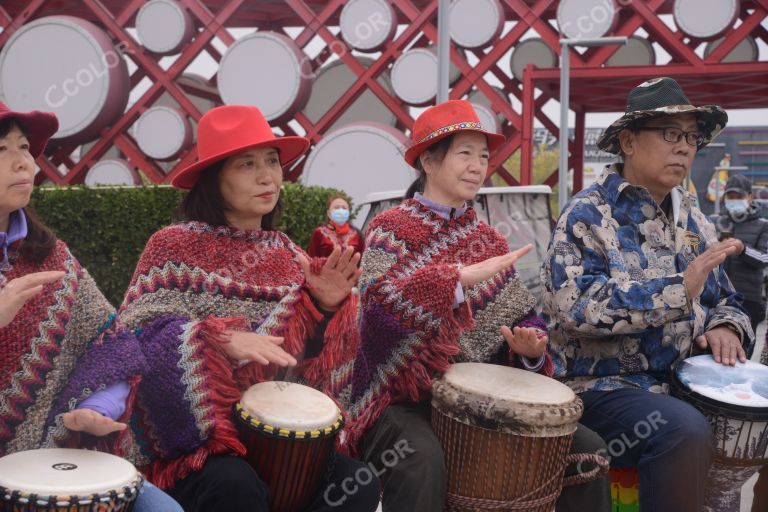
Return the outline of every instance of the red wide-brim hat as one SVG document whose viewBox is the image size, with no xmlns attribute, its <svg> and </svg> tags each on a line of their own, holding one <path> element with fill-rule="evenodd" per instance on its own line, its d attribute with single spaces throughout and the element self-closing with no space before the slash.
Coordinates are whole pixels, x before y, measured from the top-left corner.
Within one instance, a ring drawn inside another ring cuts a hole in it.
<svg viewBox="0 0 768 512">
<path fill-rule="evenodd" d="M 25 135 L 30 145 L 29 151 L 32 156 L 36 158 L 43 152 L 50 138 L 55 134 L 58 129 L 59 125 L 57 117 L 52 113 L 38 111 L 24 112 L 16 112 L 12 110 L 5 104 L 0 101 L 0 122 L 10 118 L 16 121 Z"/>
<path fill-rule="evenodd" d="M 412 132 L 411 145 L 405 154 L 405 161 L 414 168 L 417 159 L 422 152 L 445 137 L 455 134 L 461 131 L 473 131 L 483 133 L 487 138 L 489 151 L 492 152 L 504 143 L 506 139 L 503 135 L 490 132 L 485 130 L 471 104 L 465 100 L 450 100 L 430 108 L 423 112 L 415 121 Z"/>
<path fill-rule="evenodd" d="M 202 172 L 215 163 L 246 150 L 257 148 L 275 148 L 279 151 L 281 165 L 286 166 L 304 154 L 309 146 L 309 140 L 299 136 L 291 136 L 279 137 L 275 136 L 268 122 L 256 106 L 228 105 L 211 109 L 201 118 L 198 127 L 197 140 L 198 162 L 179 171 L 171 179 L 172 186 L 183 189 L 192 189 Z"/>
</svg>

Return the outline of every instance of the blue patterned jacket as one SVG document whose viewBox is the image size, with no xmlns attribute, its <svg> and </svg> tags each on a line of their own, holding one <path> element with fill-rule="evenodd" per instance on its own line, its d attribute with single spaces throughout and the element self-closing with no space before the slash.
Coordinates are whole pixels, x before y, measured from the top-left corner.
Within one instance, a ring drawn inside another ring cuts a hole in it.
<svg viewBox="0 0 768 512">
<path fill-rule="evenodd" d="M 669 219 L 645 188 L 633 186 L 620 175 L 620 163 L 607 167 L 597 182 L 573 197 L 557 223 L 542 270 L 544 289 L 544 312 L 549 320 L 550 349 L 555 365 L 555 376 L 571 386 L 576 392 L 635 387 L 666 393 L 671 367 L 691 354 L 695 337 L 716 326 L 726 324 L 738 331 L 744 347 L 751 346 L 754 337 L 748 316 L 740 305 L 740 300 L 721 266 L 710 274 L 701 295 L 691 302 L 683 283 L 683 272 L 693 259 L 717 240 L 714 226 L 694 204 L 694 198 L 679 187 L 671 192 L 673 219 Z"/>
</svg>

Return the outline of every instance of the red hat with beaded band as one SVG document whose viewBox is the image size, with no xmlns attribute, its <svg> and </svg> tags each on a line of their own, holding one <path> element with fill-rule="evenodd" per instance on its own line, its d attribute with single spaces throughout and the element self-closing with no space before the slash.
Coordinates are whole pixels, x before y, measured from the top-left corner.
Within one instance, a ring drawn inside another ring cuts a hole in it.
<svg viewBox="0 0 768 512">
<path fill-rule="evenodd" d="M 233 155 L 252 148 L 275 147 L 278 151 L 281 166 L 286 166 L 305 153 L 310 144 L 308 139 L 298 136 L 275 136 L 265 117 L 256 106 L 227 105 L 210 109 L 200 120 L 197 137 L 197 148 L 199 161 L 177 172 L 171 179 L 172 186 L 184 189 L 191 189 L 203 171 L 212 165 Z"/>
<path fill-rule="evenodd" d="M 0 121 L 10 118 L 17 122 L 29 142 L 29 151 L 32 156 L 36 158 L 43 152 L 50 138 L 55 134 L 58 129 L 59 125 L 57 117 L 52 113 L 38 111 L 24 112 L 17 112 L 13 111 L 5 104 L 0 101 Z"/>
<path fill-rule="evenodd" d="M 473 131 L 485 134 L 487 138 L 489 151 L 492 152 L 507 140 L 503 135 L 489 132 L 484 129 L 476 113 L 469 102 L 465 100 L 450 100 L 427 109 L 415 121 L 412 132 L 411 147 L 405 152 L 405 161 L 414 168 L 417 159 L 422 152 L 445 137 L 461 131 Z"/>
</svg>

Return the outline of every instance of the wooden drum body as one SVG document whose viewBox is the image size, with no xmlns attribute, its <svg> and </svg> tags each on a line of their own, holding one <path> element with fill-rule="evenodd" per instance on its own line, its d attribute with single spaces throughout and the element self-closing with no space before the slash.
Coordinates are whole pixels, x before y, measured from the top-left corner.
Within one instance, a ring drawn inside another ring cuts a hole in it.
<svg viewBox="0 0 768 512">
<path fill-rule="evenodd" d="M 476 363 L 460 363 L 452 366 L 443 377 L 434 382 L 432 392 L 432 426 L 443 447 L 449 480 L 448 511 L 466 511 L 490 508 L 497 510 L 525 510 L 531 512 L 551 512 L 560 493 L 573 434 L 583 409 L 582 403 L 568 387 L 552 379 L 526 371 L 495 365 Z"/>
<path fill-rule="evenodd" d="M 71 449 L 40 449 L 18 452 L 0 458 L 0 511 L 7 512 L 68 511 L 73 512 L 121 512 L 131 510 L 144 480 L 131 463 L 113 455 L 94 451 Z"/>
<path fill-rule="evenodd" d="M 295 383 L 272 381 L 251 386 L 236 405 L 236 421 L 241 439 L 247 450 L 247 459 L 270 490 L 270 510 L 285 512 L 299 512 L 305 510 L 315 498 L 332 467 L 335 453 L 334 448 L 336 434 L 343 424 L 342 416 L 332 400 L 317 390 Z"/>
</svg>

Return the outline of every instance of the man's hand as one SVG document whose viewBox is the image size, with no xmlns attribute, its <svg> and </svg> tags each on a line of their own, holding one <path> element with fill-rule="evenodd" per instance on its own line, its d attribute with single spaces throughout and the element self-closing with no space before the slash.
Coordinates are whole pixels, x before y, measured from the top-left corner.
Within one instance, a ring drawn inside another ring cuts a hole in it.
<svg viewBox="0 0 768 512">
<path fill-rule="evenodd" d="M 742 242 L 736 238 L 732 238 L 715 244 L 694 259 L 683 273 L 684 283 L 689 296 L 691 300 L 699 296 L 702 292 L 709 273 L 720 265 L 729 255 L 742 253 L 744 247 Z"/>
<path fill-rule="evenodd" d="M 747 359 L 739 338 L 737 334 L 727 327 L 722 326 L 718 326 L 706 332 L 702 335 L 696 338 L 696 342 L 699 347 L 703 349 L 709 348 L 711 351 L 716 362 L 726 365 L 735 365 L 737 357 L 740 362 L 745 363 Z"/>
</svg>

